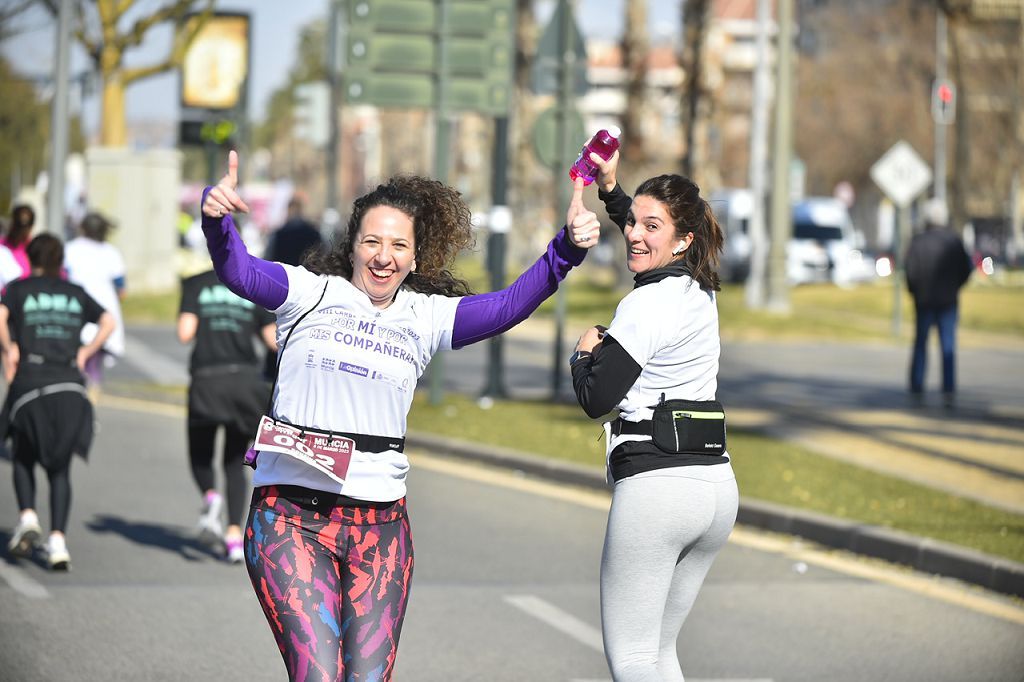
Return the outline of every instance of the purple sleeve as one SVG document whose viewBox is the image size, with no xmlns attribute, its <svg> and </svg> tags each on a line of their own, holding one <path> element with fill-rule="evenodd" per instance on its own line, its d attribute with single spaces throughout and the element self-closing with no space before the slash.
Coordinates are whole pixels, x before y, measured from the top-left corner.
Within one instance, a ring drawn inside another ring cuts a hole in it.
<svg viewBox="0 0 1024 682">
<path fill-rule="evenodd" d="M 563 228 L 550 242 L 546 252 L 510 286 L 496 292 L 467 296 L 459 301 L 456 310 L 452 338 L 452 346 L 457 349 L 478 341 L 492 337 L 506 331 L 525 319 L 547 298 L 553 293 L 572 267 L 581 264 L 587 251 L 572 244 Z"/>
<path fill-rule="evenodd" d="M 221 219 L 202 215 L 202 227 L 217 276 L 226 287 L 237 295 L 269 310 L 273 310 L 283 305 L 288 293 L 288 280 L 286 272 L 280 263 L 259 259 L 249 254 L 235 226 L 231 215 L 227 214 Z M 202 202 L 213 187 L 206 187 L 202 197 Z"/>
</svg>

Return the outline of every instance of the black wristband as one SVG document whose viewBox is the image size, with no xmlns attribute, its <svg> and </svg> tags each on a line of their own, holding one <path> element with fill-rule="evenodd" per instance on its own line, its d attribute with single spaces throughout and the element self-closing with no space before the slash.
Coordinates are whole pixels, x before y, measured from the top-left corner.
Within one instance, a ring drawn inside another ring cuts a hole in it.
<svg viewBox="0 0 1024 682">
<path fill-rule="evenodd" d="M 592 353 L 588 351 L 581 351 L 576 351 L 570 356 L 569 363 L 570 367 L 574 366 L 578 362 L 582 360 L 588 359 L 592 357 Z"/>
</svg>

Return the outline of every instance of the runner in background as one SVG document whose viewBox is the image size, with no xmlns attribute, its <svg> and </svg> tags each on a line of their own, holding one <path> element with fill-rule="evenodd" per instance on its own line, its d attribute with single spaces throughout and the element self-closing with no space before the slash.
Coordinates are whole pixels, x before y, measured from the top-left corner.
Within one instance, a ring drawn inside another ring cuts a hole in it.
<svg viewBox="0 0 1024 682">
<path fill-rule="evenodd" d="M 10 387 L 0 418 L 0 438 L 12 438 L 13 482 L 20 513 L 19 522 L 14 530 L 7 550 L 15 557 L 29 557 L 43 535 L 35 504 L 35 465 L 41 465 L 49 478 L 51 531 L 45 547 L 46 561 L 52 570 L 70 570 L 70 557 L 65 537 L 71 502 L 70 472 L 73 454 L 86 458 L 93 438 L 93 407 L 87 397 L 82 373 L 89 358 L 96 355 L 115 327 L 114 318 L 80 287 L 60 279 L 64 247 L 58 238 L 45 233 L 32 240 L 27 249 L 32 276 L 11 283 L 0 300 L 0 348 L 3 352 L 4 373 Z M 88 344 L 81 344 L 81 330 L 87 322 L 97 323 L 99 331 Z"/>
<path fill-rule="evenodd" d="M 120 303 L 124 298 L 126 269 L 121 252 L 106 240 L 113 225 L 107 218 L 95 211 L 85 215 L 79 226 L 80 235 L 67 243 L 65 250 L 64 266 L 69 281 L 79 285 L 114 317 L 116 326 L 100 352 L 89 359 L 85 368 L 85 374 L 90 397 L 95 402 L 99 394 L 105 367 L 112 367 L 116 361 L 125 351 L 125 334 Z M 97 332 L 96 325 L 88 324 L 82 331 L 82 343 L 89 343 Z"/>
<path fill-rule="evenodd" d="M 178 339 L 183 343 L 194 343 L 189 366 L 191 379 L 188 396 L 188 443 L 192 476 L 203 497 L 203 510 L 199 520 L 200 539 L 206 544 L 223 548 L 228 561 L 239 564 L 243 559 L 241 523 L 247 511 L 248 483 L 242 460 L 270 398 L 270 385 L 262 377 L 260 360 L 254 347 L 256 337 L 272 352 L 276 350 L 274 315 L 229 291 L 218 279 L 213 269 L 184 280 L 177 326 Z M 216 487 L 213 465 L 216 433 L 223 428 L 224 442 L 221 462 L 227 501 L 227 529 L 223 529 L 223 497 Z"/>
</svg>

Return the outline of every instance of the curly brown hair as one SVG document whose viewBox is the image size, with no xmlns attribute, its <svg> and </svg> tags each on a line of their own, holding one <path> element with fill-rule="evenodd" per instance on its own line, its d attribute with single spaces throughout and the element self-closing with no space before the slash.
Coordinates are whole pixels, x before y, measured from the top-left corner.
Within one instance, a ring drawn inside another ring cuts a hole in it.
<svg viewBox="0 0 1024 682">
<path fill-rule="evenodd" d="M 455 258 L 460 251 L 474 244 L 471 221 L 471 212 L 458 191 L 436 180 L 415 175 L 399 175 L 391 178 L 354 202 L 345 237 L 325 253 L 310 253 L 302 264 L 313 273 L 341 276 L 351 280 L 353 272 L 351 257 L 364 216 L 372 207 L 385 206 L 400 210 L 412 219 L 414 230 L 416 270 L 407 276 L 402 286 L 421 293 L 460 296 L 472 293 L 467 282 L 455 276 L 451 271 Z"/>
</svg>

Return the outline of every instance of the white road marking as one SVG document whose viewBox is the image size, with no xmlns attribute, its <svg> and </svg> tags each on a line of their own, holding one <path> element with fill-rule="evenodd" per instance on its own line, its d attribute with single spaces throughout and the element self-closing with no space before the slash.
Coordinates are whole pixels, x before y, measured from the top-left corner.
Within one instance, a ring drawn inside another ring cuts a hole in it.
<svg viewBox="0 0 1024 682">
<path fill-rule="evenodd" d="M 505 595 L 504 601 L 571 637 L 577 641 L 603 654 L 603 642 L 601 632 L 583 621 L 540 598 L 532 595 Z"/>
<path fill-rule="evenodd" d="M 4 562 L 0 562 L 0 577 L 14 590 L 26 597 L 36 599 L 48 599 L 50 595 L 46 588 L 40 583 L 27 575 L 23 570 Z"/>
</svg>

